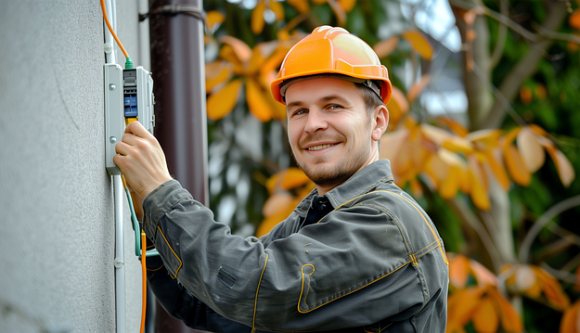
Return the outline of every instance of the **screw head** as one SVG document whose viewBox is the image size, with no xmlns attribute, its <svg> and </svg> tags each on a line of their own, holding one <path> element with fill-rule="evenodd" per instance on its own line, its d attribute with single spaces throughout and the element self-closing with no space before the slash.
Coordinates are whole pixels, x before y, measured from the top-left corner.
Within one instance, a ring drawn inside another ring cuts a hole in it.
<svg viewBox="0 0 580 333">
<path fill-rule="evenodd" d="M 116 85 L 114 84 L 110 84 L 109 86 L 109 90 L 114 91 L 116 89 Z"/>
<path fill-rule="evenodd" d="M 113 136 L 111 136 L 109 140 L 111 144 L 113 144 L 117 142 L 117 138 Z"/>
</svg>

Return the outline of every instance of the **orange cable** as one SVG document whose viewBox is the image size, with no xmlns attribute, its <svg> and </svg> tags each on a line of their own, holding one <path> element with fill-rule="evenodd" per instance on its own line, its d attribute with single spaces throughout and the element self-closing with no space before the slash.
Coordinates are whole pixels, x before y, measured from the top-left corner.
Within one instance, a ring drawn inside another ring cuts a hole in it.
<svg viewBox="0 0 580 333">
<path fill-rule="evenodd" d="M 143 277 L 143 292 L 142 290 L 143 295 L 142 308 L 141 327 L 140 332 L 143 333 L 145 326 L 146 311 L 147 303 L 147 280 L 146 257 L 146 236 L 143 230 L 141 232 L 141 243 L 142 247 L 141 254 L 141 258 Z"/>
<path fill-rule="evenodd" d="M 118 38 L 111 25 L 108 18 L 105 6 L 105 4 L 104 0 L 101 0 L 101 6 L 104 18 L 109 30 L 112 35 L 126 58 L 129 58 L 129 56 L 122 44 Z"/>
</svg>

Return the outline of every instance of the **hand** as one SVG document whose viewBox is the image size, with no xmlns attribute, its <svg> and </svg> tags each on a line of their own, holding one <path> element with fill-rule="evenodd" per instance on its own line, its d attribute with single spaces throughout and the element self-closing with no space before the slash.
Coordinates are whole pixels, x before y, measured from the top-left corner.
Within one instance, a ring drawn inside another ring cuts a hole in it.
<svg viewBox="0 0 580 333">
<path fill-rule="evenodd" d="M 125 176 L 127 182 L 139 197 L 144 198 L 153 190 L 160 185 L 172 179 L 169 173 L 163 151 L 158 141 L 138 122 L 134 121 L 127 126 L 121 142 L 116 144 L 116 151 L 118 155 L 113 156 L 113 161 L 120 169 Z"/>
</svg>

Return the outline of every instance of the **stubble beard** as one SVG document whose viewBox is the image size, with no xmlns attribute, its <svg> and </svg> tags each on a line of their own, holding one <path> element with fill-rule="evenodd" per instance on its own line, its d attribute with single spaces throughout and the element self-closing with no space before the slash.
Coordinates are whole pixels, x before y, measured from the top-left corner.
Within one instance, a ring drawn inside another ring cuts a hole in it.
<svg viewBox="0 0 580 333">
<path fill-rule="evenodd" d="M 359 149 L 352 157 L 346 159 L 346 161 L 339 160 L 334 165 L 327 167 L 319 165 L 327 161 L 325 157 L 320 157 L 308 166 L 301 164 L 297 159 L 296 161 L 298 165 L 305 173 L 317 186 L 321 186 L 327 188 L 333 188 L 342 184 L 358 171 L 368 159 L 368 152 L 363 149 Z"/>
</svg>

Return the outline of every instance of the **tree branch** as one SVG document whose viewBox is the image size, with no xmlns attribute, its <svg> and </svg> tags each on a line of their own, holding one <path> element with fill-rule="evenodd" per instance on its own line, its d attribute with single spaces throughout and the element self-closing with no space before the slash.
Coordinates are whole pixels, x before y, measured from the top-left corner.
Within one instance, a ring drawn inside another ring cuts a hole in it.
<svg viewBox="0 0 580 333">
<path fill-rule="evenodd" d="M 558 33 L 551 29 L 547 29 L 541 26 L 536 24 L 535 28 L 539 31 L 537 34 L 526 29 L 502 13 L 498 13 L 484 6 L 474 4 L 460 0 L 449 0 L 451 5 L 465 10 L 473 10 L 478 14 L 487 16 L 497 21 L 508 28 L 519 34 L 526 39 L 534 43 L 540 42 L 543 39 L 548 39 L 565 41 L 580 44 L 580 37 L 575 35 Z"/>
<path fill-rule="evenodd" d="M 535 49 L 547 49 L 551 44 L 553 40 L 545 39 L 534 44 L 527 53 L 513 68 L 507 75 L 499 88 L 500 91 L 507 101 L 512 101 L 519 91 L 520 87 L 524 80 L 534 73 L 537 69 L 537 65 L 542 56 L 542 52 L 539 52 Z M 566 14 L 566 5 L 562 2 L 555 2 L 547 1 L 548 13 L 544 25 L 548 30 L 555 30 L 562 22 Z M 480 123 L 477 129 L 498 128 L 501 124 L 505 114 L 506 109 L 502 106 L 502 102 L 496 99 L 485 120 Z M 450 0 L 453 1 L 460 1 L 458 0 Z"/>
<path fill-rule="evenodd" d="M 448 201 L 451 205 L 451 206 L 461 218 L 464 221 L 474 229 L 480 238 L 488 253 L 492 261 L 495 273 L 499 273 L 502 265 L 502 261 L 498 250 L 489 235 L 485 229 L 482 224 L 474 213 L 465 203 L 457 198 L 454 198 Z"/>
<path fill-rule="evenodd" d="M 495 68 L 501 59 L 504 49 L 507 36 L 507 26 L 504 24 L 500 24 L 499 27 L 497 42 L 491 57 L 491 61 L 490 67 Z M 500 12 L 502 16 L 507 17 L 508 13 L 508 5 L 507 0 L 500 0 Z"/>
<path fill-rule="evenodd" d="M 539 233 L 543 227 L 549 223 L 554 217 L 558 215 L 564 211 L 576 206 L 580 206 L 580 194 L 560 202 L 549 209 L 542 215 L 537 219 L 535 223 L 526 235 L 519 249 L 519 260 L 522 264 L 528 262 L 531 246 L 533 241 Z"/>
</svg>

